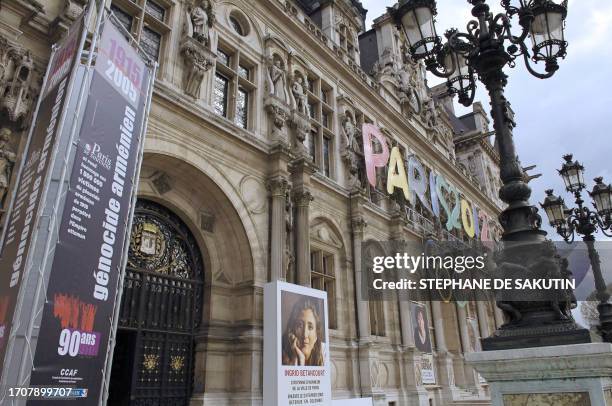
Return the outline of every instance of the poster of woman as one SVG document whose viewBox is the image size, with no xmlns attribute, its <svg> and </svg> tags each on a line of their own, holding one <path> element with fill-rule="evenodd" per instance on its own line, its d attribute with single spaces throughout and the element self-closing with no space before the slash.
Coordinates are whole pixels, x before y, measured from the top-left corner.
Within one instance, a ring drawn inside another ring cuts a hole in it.
<svg viewBox="0 0 612 406">
<path fill-rule="evenodd" d="M 411 312 L 413 316 L 413 332 L 415 345 L 422 353 L 432 353 L 432 348 L 430 338 L 427 314 L 424 305 L 417 303 L 411 303 Z"/>
<path fill-rule="evenodd" d="M 331 363 L 329 357 L 329 342 L 327 292 L 279 281 L 266 284 L 264 291 L 264 405 L 276 405 L 291 406 L 295 405 L 324 406 L 331 406 Z"/>
<path fill-rule="evenodd" d="M 325 320 L 323 312 L 323 300 L 292 292 L 284 291 L 282 295 L 282 316 L 283 322 L 282 349 L 282 365 L 303 366 L 324 366 L 325 360 Z"/>
<path fill-rule="evenodd" d="M 426 309 L 423 304 L 412 302 L 411 307 L 414 340 L 416 348 L 422 353 L 418 365 L 418 374 L 420 375 L 422 384 L 436 384 L 436 378 L 433 363 L 432 346 L 430 338 L 429 324 Z"/>
</svg>

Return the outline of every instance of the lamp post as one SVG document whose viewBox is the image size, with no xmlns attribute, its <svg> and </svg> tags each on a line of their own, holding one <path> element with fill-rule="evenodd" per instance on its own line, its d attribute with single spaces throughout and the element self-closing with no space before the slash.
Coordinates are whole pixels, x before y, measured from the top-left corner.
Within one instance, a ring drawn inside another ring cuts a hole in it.
<svg viewBox="0 0 612 406">
<path fill-rule="evenodd" d="M 505 262 L 537 263 L 541 256 L 546 233 L 540 229 L 541 220 L 536 207 L 529 203 L 531 190 L 524 180 L 524 172 L 516 154 L 512 131 L 515 125 L 504 91 L 508 76 L 502 71 L 505 66 L 513 67 L 518 58 L 522 58 L 527 69 L 533 76 L 543 79 L 553 76 L 559 67 L 557 60 L 565 58 L 567 45 L 564 36 L 564 26 L 567 13 L 567 0 L 557 3 L 551 0 L 519 0 L 515 7 L 510 0 L 501 0 L 505 12 L 493 16 L 485 0 L 467 0 L 472 6 L 471 12 L 475 19 L 467 23 L 467 33 L 453 29 L 446 32 L 446 43 L 437 35 L 434 21 L 437 11 L 436 0 L 401 0 L 398 4 L 388 10 L 400 30 L 404 32 L 410 52 L 415 59 L 423 60 L 428 70 L 438 77 L 446 78 L 449 93 L 458 95 L 459 102 L 468 107 L 474 100 L 477 78 L 484 84 L 489 94 L 500 161 L 500 176 L 503 184 L 499 192 L 500 198 L 509 206 L 500 214 L 499 219 L 504 231 L 502 240 L 512 247 L 506 249 Z M 561 320 L 553 302 L 504 302 L 502 307 L 511 320 L 496 331 L 492 337 L 481 340 L 485 350 L 590 342 L 587 331 L 579 328 L 573 320 Z M 520 29 L 518 35 L 513 34 L 512 23 L 517 20 Z M 543 72 L 537 72 L 532 64 L 544 64 Z M 554 253 L 549 253 L 550 259 L 554 261 Z M 532 46 L 525 44 L 529 37 Z"/>
<path fill-rule="evenodd" d="M 584 180 L 584 167 L 577 161 L 572 161 L 573 156 L 569 154 L 564 156 L 565 161 L 559 172 L 564 181 L 567 191 L 574 194 L 576 207 L 568 209 L 562 198 L 554 195 L 552 189 L 546 191 L 546 198 L 541 205 L 547 215 L 550 224 L 563 239 L 569 243 L 574 241 L 575 234 L 580 234 L 587 247 L 597 292 L 599 319 L 600 323 L 599 330 L 604 341 L 612 343 L 612 305 L 609 301 L 610 297 L 605 281 L 602 275 L 600 259 L 595 247 L 595 239 L 594 235 L 598 230 L 607 236 L 612 237 L 612 185 L 603 183 L 603 177 L 594 178 L 595 185 L 589 194 L 594 201 L 595 212 L 583 204 L 582 192 L 586 187 Z"/>
</svg>

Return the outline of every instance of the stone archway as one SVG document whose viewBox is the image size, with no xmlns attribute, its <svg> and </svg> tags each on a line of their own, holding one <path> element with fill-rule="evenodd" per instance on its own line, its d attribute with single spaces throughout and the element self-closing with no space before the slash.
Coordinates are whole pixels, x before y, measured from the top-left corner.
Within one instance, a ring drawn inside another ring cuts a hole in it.
<svg viewBox="0 0 612 406">
<path fill-rule="evenodd" d="M 260 388 L 248 378 L 260 373 L 261 365 L 259 361 L 261 357 L 253 343 L 260 339 L 261 332 L 254 327 L 261 323 L 258 304 L 261 296 L 259 274 L 264 267 L 258 263 L 261 255 L 257 232 L 244 202 L 232 183 L 206 161 L 202 159 L 192 161 L 193 156 L 183 155 L 179 157 L 161 153 L 145 153 L 139 187 L 139 197 L 161 205 L 176 214 L 192 233 L 201 253 L 204 270 L 201 321 L 195 335 L 195 351 L 193 363 L 193 383 L 190 402 L 200 402 L 205 398 L 230 401 L 235 396 L 241 397 L 259 392 Z M 236 335 L 250 330 L 249 339 L 236 344 Z M 246 377 L 240 385 L 235 377 Z M 244 346 L 243 351 L 235 351 L 239 346 Z"/>
<path fill-rule="evenodd" d="M 136 205 L 129 245 L 129 252 L 118 315 L 118 327 L 112 367 L 110 389 L 108 403 L 114 405 L 187 405 L 192 392 L 195 339 L 202 317 L 204 271 L 201 254 L 196 241 L 188 228 L 177 215 L 161 205 L 145 199 L 139 199 Z"/>
</svg>

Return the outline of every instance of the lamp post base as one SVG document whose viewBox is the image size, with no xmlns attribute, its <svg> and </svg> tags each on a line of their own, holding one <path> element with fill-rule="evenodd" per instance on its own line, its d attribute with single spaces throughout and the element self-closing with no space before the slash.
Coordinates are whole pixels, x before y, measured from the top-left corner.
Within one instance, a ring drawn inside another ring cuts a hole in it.
<svg viewBox="0 0 612 406">
<path fill-rule="evenodd" d="M 599 331 L 601 335 L 604 342 L 612 343 L 612 303 L 600 303 L 598 306 L 599 317 L 600 323 L 599 327 Z"/>
<path fill-rule="evenodd" d="M 611 380 L 609 371 L 612 366 L 612 345 L 608 343 L 596 343 L 534 348 L 514 349 L 510 358 L 507 351 L 472 352 L 465 355 L 466 362 L 474 368 L 487 382 L 491 396 L 491 406 L 526 405 L 585 406 L 589 405 L 598 406 L 609 404 Z"/>
<path fill-rule="evenodd" d="M 553 324 L 544 324 L 539 326 L 529 325 L 524 327 L 513 325 L 505 325 L 501 327 L 490 337 L 481 339 L 481 342 L 483 351 L 489 351 L 548 346 L 579 344 L 592 342 L 591 336 L 589 330 L 580 327 L 573 321 L 567 321 L 558 321 Z"/>
</svg>

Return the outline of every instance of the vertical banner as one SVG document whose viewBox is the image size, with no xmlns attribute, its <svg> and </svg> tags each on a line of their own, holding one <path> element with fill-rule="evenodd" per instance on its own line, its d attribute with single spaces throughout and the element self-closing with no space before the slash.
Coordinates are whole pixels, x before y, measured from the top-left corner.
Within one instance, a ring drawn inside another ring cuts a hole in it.
<svg viewBox="0 0 612 406">
<path fill-rule="evenodd" d="M 331 385 L 329 348 L 327 292 L 277 281 L 266 285 L 264 291 L 264 372 L 264 404 L 289 406 L 296 405 L 331 406 Z"/>
<path fill-rule="evenodd" d="M 109 21 L 103 29 L 72 170 L 51 271 L 30 384 L 34 386 L 59 386 L 77 388 L 76 394 L 83 398 L 78 405 L 99 405 L 103 377 L 117 291 L 117 282 L 122 271 L 125 242 L 129 233 L 127 226 L 131 210 L 132 194 L 137 185 L 136 175 L 143 133 L 151 72 L 135 49 L 130 46 L 121 34 Z M 30 400 L 27 404 L 38 404 L 39 400 Z"/>
<path fill-rule="evenodd" d="M 424 305 L 419 303 L 411 302 L 410 305 L 413 318 L 412 322 L 413 326 L 413 335 L 416 348 L 422 353 L 419 361 L 418 368 L 420 372 L 421 379 L 423 384 L 434 384 L 436 383 L 431 342 L 429 324 L 426 310 Z"/>
<path fill-rule="evenodd" d="M 41 202 L 48 184 L 51 156 L 54 152 L 64 113 L 71 77 L 77 57 L 80 53 L 79 47 L 84 25 L 84 14 L 71 27 L 69 33 L 53 53 L 47 69 L 45 86 L 41 93 L 38 107 L 29 136 L 28 146 L 23 156 L 19 177 L 15 186 L 16 192 L 8 216 L 5 239 L 1 248 L 0 269 L 0 366 L 4 364 L 8 340 L 12 325 L 16 304 L 32 245 L 32 236 L 37 227 L 42 206 Z"/>
</svg>

